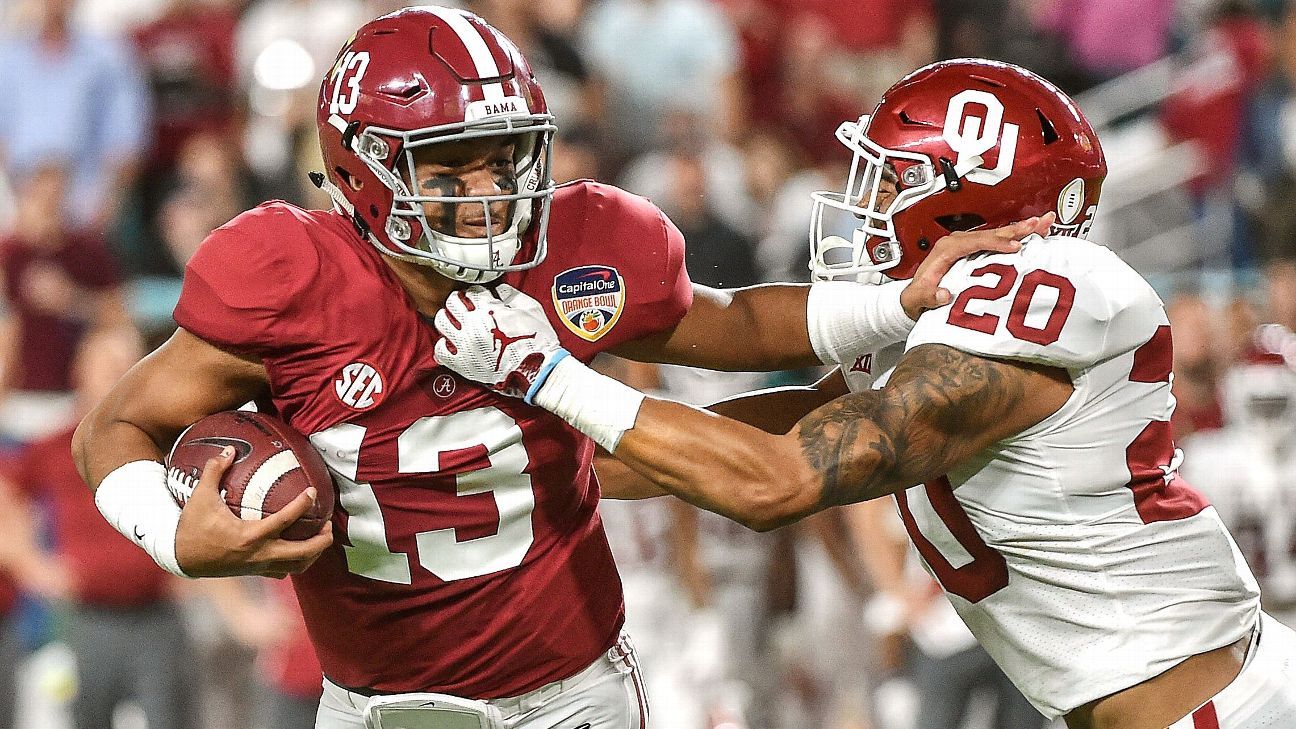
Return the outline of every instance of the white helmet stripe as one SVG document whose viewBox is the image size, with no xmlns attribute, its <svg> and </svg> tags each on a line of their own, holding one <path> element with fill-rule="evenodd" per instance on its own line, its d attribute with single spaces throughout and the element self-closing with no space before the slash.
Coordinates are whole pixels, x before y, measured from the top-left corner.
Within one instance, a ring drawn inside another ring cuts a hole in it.
<svg viewBox="0 0 1296 729">
<path fill-rule="evenodd" d="M 500 76 L 499 68 L 489 48 L 479 30 L 467 20 L 462 11 L 442 7 L 426 6 L 426 9 L 445 21 L 457 34 L 473 61 L 479 77 L 488 78 Z M 484 99 L 488 101 L 499 101 L 505 98 L 502 83 L 490 83 L 483 86 Z"/>
</svg>

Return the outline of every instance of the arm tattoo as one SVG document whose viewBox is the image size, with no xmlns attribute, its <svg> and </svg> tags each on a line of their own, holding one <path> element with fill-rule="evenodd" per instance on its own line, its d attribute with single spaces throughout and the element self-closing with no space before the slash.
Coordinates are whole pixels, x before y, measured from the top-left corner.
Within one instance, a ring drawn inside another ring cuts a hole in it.
<svg viewBox="0 0 1296 729">
<path fill-rule="evenodd" d="M 941 345 L 923 345 L 907 353 L 884 389 L 844 396 L 810 414 L 800 424 L 798 434 L 804 459 L 821 478 L 820 508 L 876 498 L 938 476 L 993 442 L 1026 428 L 1012 414 L 1022 406 L 1032 377 L 1039 376 L 1039 369 L 1031 365 L 987 359 Z"/>
</svg>

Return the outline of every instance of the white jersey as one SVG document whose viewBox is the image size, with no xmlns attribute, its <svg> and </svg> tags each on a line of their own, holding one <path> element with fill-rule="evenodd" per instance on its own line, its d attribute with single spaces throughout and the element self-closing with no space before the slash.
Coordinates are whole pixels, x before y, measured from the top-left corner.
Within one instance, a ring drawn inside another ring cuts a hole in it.
<svg viewBox="0 0 1296 729">
<path fill-rule="evenodd" d="M 876 383 L 884 379 L 895 366 L 905 351 L 905 345 L 903 341 L 874 352 L 858 355 L 850 362 L 841 363 L 840 367 L 850 392 L 859 392 L 866 391 L 874 387 Z"/>
<path fill-rule="evenodd" d="M 986 255 L 958 262 L 942 282 L 955 295 L 952 304 L 922 315 L 907 341 L 908 349 L 935 342 L 975 354 L 1037 362 L 1068 370 L 1075 392 L 1058 412 L 1030 429 L 998 443 L 944 477 L 895 495 L 901 517 L 922 558 L 980 642 L 1040 712 L 1053 717 L 1162 673 L 1188 657 L 1235 642 L 1257 623 L 1259 611 L 1258 586 L 1213 507 L 1175 473 L 1181 458 L 1170 437 L 1169 421 L 1172 412 L 1170 328 L 1161 302 L 1146 281 L 1106 248 L 1074 238 L 1031 239 L 1018 253 Z"/>
<path fill-rule="evenodd" d="M 1259 432 L 1255 429 L 1237 426 L 1191 435 L 1184 444 L 1186 455 L 1183 474 L 1209 497 L 1235 538 L 1263 587 L 1266 612 L 1290 625 L 1296 625 L 1296 452 L 1292 447 L 1292 433 L 1284 430 L 1279 433 Z"/>
</svg>

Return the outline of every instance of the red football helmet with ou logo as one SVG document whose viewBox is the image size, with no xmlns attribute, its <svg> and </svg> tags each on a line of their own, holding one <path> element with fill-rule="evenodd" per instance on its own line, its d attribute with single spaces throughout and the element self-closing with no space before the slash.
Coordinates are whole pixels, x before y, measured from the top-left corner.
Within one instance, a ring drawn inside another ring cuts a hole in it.
<svg viewBox="0 0 1296 729">
<path fill-rule="evenodd" d="M 435 6 L 405 8 L 364 24 L 342 50 L 321 84 L 316 123 L 329 182 L 321 185 L 382 252 L 397 258 L 431 266 L 449 278 L 471 282 L 487 282 L 508 271 L 532 268 L 544 259 L 549 208 L 554 189 L 550 174 L 551 143 L 555 128 L 539 85 L 517 46 L 474 14 Z M 502 135 L 515 138 L 514 175 L 503 182 L 504 195 L 468 196 L 461 187 L 452 194 L 421 195 L 414 173 L 414 151 L 425 146 Z M 425 215 L 423 203 L 479 205 L 484 212 L 486 238 L 455 236 L 453 217 L 438 230 Z M 495 233 L 491 204 L 508 203 L 508 225 L 502 233 Z"/>
<path fill-rule="evenodd" d="M 845 192 L 815 192 L 811 228 L 811 268 L 820 279 L 884 271 L 892 278 L 910 278 L 936 241 L 951 232 L 1002 226 L 1054 210 L 1058 216 L 1051 234 L 1086 237 L 1093 218 L 1107 168 L 1098 139 L 1073 101 L 1051 83 L 1025 69 L 1005 63 L 972 58 L 938 62 L 913 72 L 886 91 L 871 115 L 840 125 L 835 136 L 854 153 Z"/>
</svg>

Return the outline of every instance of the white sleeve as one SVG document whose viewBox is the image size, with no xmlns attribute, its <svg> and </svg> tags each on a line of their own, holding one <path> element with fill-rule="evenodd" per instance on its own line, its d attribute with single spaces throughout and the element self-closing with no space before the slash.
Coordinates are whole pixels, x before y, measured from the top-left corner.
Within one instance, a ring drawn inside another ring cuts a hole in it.
<svg viewBox="0 0 1296 729">
<path fill-rule="evenodd" d="M 840 281 L 823 281 L 814 283 L 809 290 L 807 304 L 807 327 L 812 348 L 823 364 L 849 364 L 861 353 L 872 352 L 904 340 L 914 325 L 901 305 L 901 295 L 908 282 L 898 281 L 877 285 Z"/>
<path fill-rule="evenodd" d="M 959 262 L 941 282 L 953 295 L 952 304 L 923 314 L 907 340 L 907 349 L 930 343 L 939 343 L 975 354 L 1031 361 L 1077 371 L 1132 350 L 1148 340 L 1164 320 L 1161 303 L 1147 282 L 1108 250 L 1086 241 L 1041 239 L 1012 254 L 995 254 Z"/>
</svg>

